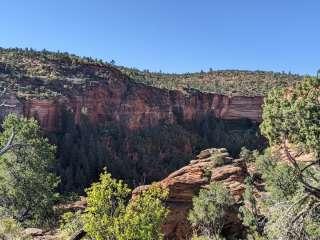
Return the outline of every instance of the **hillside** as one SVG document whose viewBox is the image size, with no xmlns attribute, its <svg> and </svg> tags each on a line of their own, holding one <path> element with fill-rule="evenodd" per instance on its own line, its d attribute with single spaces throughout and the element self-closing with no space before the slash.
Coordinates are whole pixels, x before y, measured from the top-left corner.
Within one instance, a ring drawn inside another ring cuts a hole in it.
<svg viewBox="0 0 320 240">
<path fill-rule="evenodd" d="M 119 66 L 113 66 L 100 60 L 84 57 L 80 57 L 72 54 L 46 51 L 36 51 L 28 49 L 6 49 L 0 48 L 0 77 L 2 85 L 10 81 L 15 80 L 18 82 L 17 89 L 22 96 L 35 96 L 44 98 L 50 96 L 62 95 L 65 91 L 84 88 L 93 85 L 97 82 L 110 78 L 110 72 L 116 73 L 114 68 L 116 68 L 136 82 L 163 89 L 176 90 L 185 92 L 189 89 L 194 89 L 202 92 L 215 93 L 230 96 L 264 96 L 272 87 L 284 87 L 289 86 L 302 79 L 300 75 L 261 71 L 251 71 L 229 70 L 179 74 L 157 73 Z"/>
<path fill-rule="evenodd" d="M 90 86 L 93 86 L 99 82 L 116 80 L 121 78 L 122 74 L 108 64 L 89 58 L 83 58 L 66 53 L 57 53 L 45 51 L 38 52 L 33 50 L 11 49 L 0 49 L 0 77 L 1 83 L 0 87 L 8 85 L 14 81 L 14 91 L 20 96 L 26 98 L 37 98 L 41 99 L 68 94 L 75 94 L 80 92 Z"/>
<path fill-rule="evenodd" d="M 132 68 L 118 67 L 122 72 L 139 82 L 159 88 L 169 89 L 170 90 L 183 90 L 191 88 L 204 92 L 216 93 L 231 96 L 265 96 L 270 89 L 276 87 L 284 87 L 292 85 L 303 78 L 297 74 L 273 72 L 259 71 L 228 70 L 214 71 L 178 74 L 174 74 L 150 72 L 148 70 L 142 71 Z"/>
</svg>

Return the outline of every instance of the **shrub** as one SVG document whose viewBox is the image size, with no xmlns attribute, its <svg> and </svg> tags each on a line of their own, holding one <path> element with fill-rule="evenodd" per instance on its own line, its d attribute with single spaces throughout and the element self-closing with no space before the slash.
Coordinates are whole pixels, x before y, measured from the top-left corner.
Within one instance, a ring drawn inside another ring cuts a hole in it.
<svg viewBox="0 0 320 240">
<path fill-rule="evenodd" d="M 167 197 L 168 191 L 153 187 L 143 192 L 133 200 L 129 201 L 129 195 L 131 191 L 128 188 L 121 180 L 112 179 L 110 174 L 103 172 L 100 177 L 100 182 L 92 184 L 92 186 L 86 190 L 88 196 L 87 200 L 88 206 L 82 218 L 84 225 L 84 229 L 89 236 L 97 240 L 137 240 L 162 239 L 161 225 L 167 214 L 167 211 L 161 202 Z"/>
<path fill-rule="evenodd" d="M 223 184 L 218 182 L 212 182 L 208 187 L 208 189 L 201 189 L 198 196 L 193 198 L 193 207 L 189 214 L 188 218 L 193 228 L 195 233 L 205 237 L 212 237 L 220 234 L 225 222 L 224 221 L 225 214 L 227 210 L 232 204 L 231 197 L 230 199 L 229 191 L 225 188 Z"/>
<path fill-rule="evenodd" d="M 60 222 L 60 230 L 64 232 L 69 236 L 77 232 L 83 228 L 83 222 L 81 218 L 81 211 L 76 211 L 78 212 L 67 212 L 62 215 Z"/>
<path fill-rule="evenodd" d="M 11 218 L 4 218 L 0 217 L 0 239 L 7 240 L 30 240 L 32 239 L 28 237 L 23 235 L 23 227 L 15 220 Z"/>
<path fill-rule="evenodd" d="M 260 153 L 256 150 L 251 151 L 245 147 L 242 147 L 239 156 L 243 159 L 248 163 L 252 162 L 256 162 L 255 161 L 259 154 Z"/>
</svg>

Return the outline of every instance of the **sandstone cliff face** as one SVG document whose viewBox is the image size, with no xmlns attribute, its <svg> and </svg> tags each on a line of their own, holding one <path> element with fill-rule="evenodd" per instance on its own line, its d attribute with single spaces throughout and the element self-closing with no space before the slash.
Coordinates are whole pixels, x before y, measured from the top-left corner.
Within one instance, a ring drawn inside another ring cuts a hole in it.
<svg viewBox="0 0 320 240">
<path fill-rule="evenodd" d="M 18 104 L 24 107 L 18 107 L 15 111 L 20 112 L 29 117 L 34 116 L 38 119 L 44 130 L 49 131 L 54 131 L 58 128 L 57 124 L 61 108 L 64 106 L 73 111 L 75 115 L 76 121 L 79 121 L 81 113 L 87 114 L 93 122 L 108 121 L 115 121 L 120 123 L 125 127 L 129 129 L 136 129 L 153 127 L 161 123 L 165 123 L 172 124 L 180 121 L 185 122 L 200 119 L 205 116 L 213 116 L 224 119 L 249 119 L 255 122 L 261 122 L 261 106 L 263 101 L 263 97 L 231 97 L 215 94 L 203 93 L 196 91 L 191 91 L 187 94 L 179 91 L 171 91 L 159 89 L 135 83 L 123 77 L 111 83 L 107 82 L 101 82 L 85 89 L 81 93 L 73 94 L 68 94 L 57 97 L 53 97 L 47 100 L 35 99 L 23 100 Z"/>
<path fill-rule="evenodd" d="M 165 235 L 166 239 L 176 239 L 178 240 L 189 239 L 191 234 L 190 229 L 191 229 L 187 219 L 188 213 L 192 206 L 192 198 L 197 195 L 200 189 L 206 187 L 210 182 L 217 181 L 222 182 L 229 190 L 236 206 L 241 201 L 243 193 L 245 189 L 244 180 L 249 174 L 246 165 L 243 160 L 226 157 L 227 162 L 231 163 L 218 167 L 212 167 L 212 149 L 208 149 L 203 151 L 198 155 L 196 160 L 192 160 L 190 164 L 176 171 L 163 180 L 157 183 L 156 184 L 169 190 L 169 196 L 166 203 L 170 210 L 170 212 L 163 227 L 163 231 Z M 241 233 L 243 227 L 236 213 L 231 212 L 226 215 L 226 231 L 229 233 Z M 133 198 L 142 191 L 148 188 L 149 185 L 145 186 L 140 186 L 133 191 Z M 209 169 L 211 173 L 211 177 L 208 178 L 206 173 Z"/>
<path fill-rule="evenodd" d="M 23 104 L 17 99 L 15 95 L 11 94 L 4 97 L 0 100 L 0 104 L 2 104 L 2 102 L 5 106 L 0 107 L 0 123 L 4 118 L 4 117 L 10 113 L 14 113 L 18 115 L 22 115 L 23 113 Z M 8 106 L 10 107 L 7 107 Z"/>
</svg>

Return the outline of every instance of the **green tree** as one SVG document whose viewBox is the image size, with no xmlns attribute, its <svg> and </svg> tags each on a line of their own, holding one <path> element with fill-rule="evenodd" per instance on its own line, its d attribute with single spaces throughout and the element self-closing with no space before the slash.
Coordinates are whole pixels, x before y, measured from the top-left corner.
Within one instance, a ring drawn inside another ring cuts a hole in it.
<svg viewBox="0 0 320 240">
<path fill-rule="evenodd" d="M 48 140 L 41 136 L 40 129 L 37 123 L 34 119 L 19 118 L 15 115 L 11 114 L 5 120 L 2 126 L 4 130 L 0 136 L 0 146 L 4 146 L 9 138 L 13 147 L 0 156 L 0 215 L 13 218 L 27 225 L 35 225 L 43 223 L 49 217 L 53 210 L 52 206 L 57 196 L 55 189 L 60 181 L 52 172 L 55 159 L 55 147 L 49 144 Z"/>
<path fill-rule="evenodd" d="M 320 117 L 320 79 L 312 78 L 307 78 L 290 89 L 277 89 L 272 91 L 268 96 L 265 101 L 263 109 L 263 122 L 261 126 L 262 133 L 268 138 L 270 144 L 280 145 L 284 151 L 286 158 L 289 160 L 290 164 L 279 163 L 272 158 L 266 159 L 259 164 L 264 168 L 258 166 L 262 173 L 263 178 L 266 180 L 267 190 L 271 193 L 266 214 L 268 221 L 265 231 L 269 239 L 297 240 L 300 239 L 320 239 L 320 234 L 319 230 L 320 222 L 320 189 L 319 185 L 320 177 L 319 165 L 320 161 L 320 125 L 319 121 Z M 301 153 L 313 153 L 314 159 L 305 163 L 298 161 L 296 157 L 289 148 L 300 149 Z"/>
<path fill-rule="evenodd" d="M 262 177 L 266 184 L 266 190 L 271 194 L 273 201 L 279 201 L 288 200 L 292 198 L 301 187 L 298 180 L 296 175 L 294 169 L 287 164 L 280 161 L 280 157 L 275 155 L 275 153 L 272 154 L 270 149 L 266 149 L 264 154 L 262 154 L 258 157 L 256 162 L 258 171 L 262 174 Z"/>
<path fill-rule="evenodd" d="M 157 187 L 151 187 L 145 191 L 141 193 L 132 201 L 128 205 L 125 213 L 121 220 L 121 224 L 122 228 L 118 233 L 118 239 L 121 240 L 135 239 L 144 240 L 159 240 L 163 239 L 163 235 L 161 230 L 161 226 L 164 220 L 168 213 L 168 211 L 163 205 L 163 201 L 168 197 L 168 191 Z"/>
<path fill-rule="evenodd" d="M 111 175 L 105 172 L 100 175 L 100 182 L 93 183 L 91 187 L 86 190 L 88 196 L 87 200 L 88 206 L 82 218 L 85 230 L 89 236 L 97 240 L 132 240 L 139 239 L 143 240 L 152 239 L 162 239 L 161 229 L 161 225 L 167 213 L 167 211 L 161 202 L 167 197 L 167 191 L 157 188 L 152 187 L 148 190 L 142 193 L 133 200 L 129 201 L 130 188 L 120 180 L 112 179 Z"/>
<path fill-rule="evenodd" d="M 199 234 L 204 237 L 212 238 L 219 235 L 224 225 L 224 219 L 226 211 L 232 204 L 229 192 L 222 183 L 216 182 L 212 182 L 208 187 L 208 189 L 201 189 L 198 196 L 193 198 L 193 207 L 189 214 L 188 218 L 196 234 Z"/>
<path fill-rule="evenodd" d="M 320 106 L 319 102 L 320 92 L 320 79 L 312 78 L 306 78 L 303 82 L 296 84 L 293 88 L 287 89 L 275 89 L 268 95 L 263 106 L 263 118 L 264 120 L 261 126 L 262 133 L 266 136 L 271 144 L 285 144 L 285 141 L 302 146 L 307 151 L 313 151 L 319 158 L 320 152 L 320 126 L 319 122 L 320 116 Z"/>
<path fill-rule="evenodd" d="M 84 229 L 88 234 L 90 236 L 98 240 L 110 240 L 117 239 L 116 233 L 118 232 L 120 217 L 124 214 L 127 201 L 130 193 L 130 189 L 120 179 L 119 181 L 112 179 L 111 174 L 104 172 L 100 177 L 100 182 L 93 183 L 91 187 L 86 190 L 87 196 L 87 203 L 88 205 L 83 216 L 84 225 Z"/>
</svg>

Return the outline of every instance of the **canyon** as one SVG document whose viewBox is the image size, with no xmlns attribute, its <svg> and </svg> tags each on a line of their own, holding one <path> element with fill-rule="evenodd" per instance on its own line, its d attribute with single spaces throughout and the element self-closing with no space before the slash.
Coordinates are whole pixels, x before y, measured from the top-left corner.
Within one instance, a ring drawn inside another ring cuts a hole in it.
<svg viewBox="0 0 320 240">
<path fill-rule="evenodd" d="M 52 81 L 39 81 L 22 79 L 17 82 L 19 88 L 8 93 L 4 102 L 16 107 L 4 109 L 0 113 L 0 120 L 11 111 L 19 115 L 37 119 L 46 136 L 49 136 L 58 147 L 58 174 L 62 176 L 62 186 L 74 186 L 75 181 L 81 182 L 80 178 L 85 179 L 76 189 L 64 188 L 62 190 L 81 192 L 83 188 L 89 186 L 90 182 L 96 180 L 102 167 L 106 166 L 114 177 L 121 178 L 133 187 L 159 180 L 186 164 L 201 149 L 209 147 L 226 147 L 232 155 L 239 153 L 241 146 L 247 146 L 253 148 L 258 148 L 264 144 L 261 136 L 257 135 L 258 125 L 262 120 L 262 112 L 263 96 L 228 96 L 220 94 L 201 92 L 192 88 L 179 90 L 160 89 L 135 81 L 111 66 L 103 67 L 84 65 L 81 72 L 91 73 L 102 72 L 104 78 L 97 81 L 92 78 L 80 84 L 68 80 L 67 73 L 64 73 L 66 80 Z M 79 142 L 88 141 L 92 137 L 91 148 L 98 145 L 103 145 L 100 149 L 90 153 L 89 142 L 81 143 L 88 155 L 81 157 L 88 158 L 80 163 L 80 169 L 75 169 L 73 164 L 79 165 L 80 156 L 76 156 L 80 150 Z M 73 122 L 66 125 L 74 125 L 73 130 L 66 130 L 62 128 L 65 109 L 72 114 Z M 80 140 L 84 130 L 81 123 L 84 117 L 90 121 L 89 135 Z M 55 91 L 57 96 L 49 96 L 43 97 L 43 91 Z M 33 95 L 28 95 L 24 89 L 29 89 L 31 85 L 34 89 Z M 75 177 L 79 170 L 81 174 L 76 181 Z M 100 157 L 99 163 L 91 161 Z M 95 136 L 88 136 L 93 132 L 98 132 Z M 64 154 L 73 150 L 74 154 Z M 78 134 L 73 133 L 77 127 Z M 55 68 L 61 67 L 60 62 Z M 72 135 L 74 140 L 69 140 Z"/>
<path fill-rule="evenodd" d="M 194 90 L 189 90 L 185 92 L 174 90 L 173 91 L 156 88 L 133 82 L 126 77 L 122 76 L 111 84 L 107 82 L 100 82 L 93 86 L 87 87 L 79 94 L 74 95 L 68 94 L 56 97 L 51 97 L 47 99 L 31 98 L 32 99 L 17 98 L 13 95 L 8 96 L 7 102 L 16 106 L 16 108 L 9 110 L 28 117 L 34 117 L 39 120 L 41 127 L 48 132 L 58 131 L 59 126 L 57 125 L 62 107 L 66 107 L 74 113 L 75 117 L 75 121 L 79 123 L 81 114 L 87 115 L 93 123 L 108 121 L 118 122 L 124 127 L 132 130 L 135 129 L 150 128 L 163 123 L 172 124 L 183 122 L 188 122 L 200 119 L 206 116 L 212 116 L 227 120 L 248 119 L 256 123 L 261 122 L 261 106 L 263 102 L 263 97 L 259 96 L 253 97 L 231 96 L 227 96 L 211 93 L 205 93 Z M 7 112 L 2 112 L 3 116 Z"/>
</svg>

